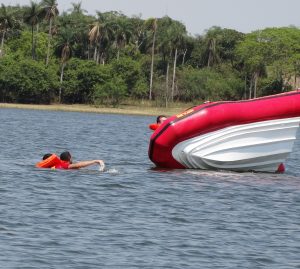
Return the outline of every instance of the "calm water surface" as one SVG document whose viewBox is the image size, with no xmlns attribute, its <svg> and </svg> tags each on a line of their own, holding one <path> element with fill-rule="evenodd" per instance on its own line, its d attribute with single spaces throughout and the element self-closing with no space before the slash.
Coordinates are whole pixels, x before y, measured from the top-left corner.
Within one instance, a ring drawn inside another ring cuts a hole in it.
<svg viewBox="0 0 300 269">
<path fill-rule="evenodd" d="M 295 151 L 287 161 L 287 172 L 283 174 L 243 173 L 185 170 L 157 171 L 149 160 L 147 154 L 150 131 L 147 126 L 155 117 L 126 116 L 8 109 L 0 109 L 0 214 L 0 268 L 217 268 L 300 268 L 300 141 L 295 142 Z M 75 171 L 49 170 L 36 169 L 34 165 L 44 153 L 53 152 L 59 154 L 65 150 L 70 150 L 75 160 L 103 158 L 107 163 L 106 172 L 99 172 L 97 166 Z"/>
</svg>

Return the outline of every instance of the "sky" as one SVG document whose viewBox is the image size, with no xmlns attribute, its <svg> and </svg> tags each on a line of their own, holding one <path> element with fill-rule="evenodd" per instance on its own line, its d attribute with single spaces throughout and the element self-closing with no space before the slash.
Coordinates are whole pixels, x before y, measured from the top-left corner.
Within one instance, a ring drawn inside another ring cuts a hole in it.
<svg viewBox="0 0 300 269">
<path fill-rule="evenodd" d="M 219 26 L 222 28 L 234 29 L 244 33 L 249 33 L 256 30 L 261 30 L 270 27 L 276 27 L 293 26 L 300 27 L 300 0 L 82 0 L 82 8 L 86 10 L 91 15 L 95 15 L 96 11 L 104 12 L 107 11 L 119 11 L 130 17 L 134 15 L 141 15 L 141 18 L 146 19 L 152 17 L 162 17 L 166 15 L 174 19 L 182 22 L 186 27 L 188 32 L 192 35 L 203 35 L 205 31 L 213 26 Z M 66 11 L 70 8 L 72 2 L 77 3 L 81 1 L 79 0 L 58 0 L 58 7 L 60 11 Z M 29 5 L 30 0 L 0 0 L 5 5 Z"/>
</svg>

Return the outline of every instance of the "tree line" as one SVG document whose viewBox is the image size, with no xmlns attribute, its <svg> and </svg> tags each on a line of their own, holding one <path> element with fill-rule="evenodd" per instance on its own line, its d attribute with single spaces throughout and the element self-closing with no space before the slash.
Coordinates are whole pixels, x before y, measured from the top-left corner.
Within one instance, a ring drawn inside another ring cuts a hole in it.
<svg viewBox="0 0 300 269">
<path fill-rule="evenodd" d="M 159 105 L 166 105 L 177 101 L 197 103 L 206 100 L 229 100 L 246 99 L 290 90 L 299 86 L 300 60 L 300 30 L 296 27 L 268 28 L 245 34 L 234 30 L 214 26 L 198 36 L 192 36 L 188 33 L 184 24 L 169 17 L 143 19 L 138 16 L 129 17 L 119 12 L 103 12 L 97 11 L 95 15 L 89 15 L 82 7 L 81 2 L 72 4 L 72 9 L 60 13 L 56 0 L 43 0 L 39 3 L 31 1 L 27 6 L 6 6 L 2 4 L 0 10 L 0 102 L 36 103 L 67 103 L 100 104 L 117 106 L 126 98 L 141 100 L 153 100 Z"/>
</svg>

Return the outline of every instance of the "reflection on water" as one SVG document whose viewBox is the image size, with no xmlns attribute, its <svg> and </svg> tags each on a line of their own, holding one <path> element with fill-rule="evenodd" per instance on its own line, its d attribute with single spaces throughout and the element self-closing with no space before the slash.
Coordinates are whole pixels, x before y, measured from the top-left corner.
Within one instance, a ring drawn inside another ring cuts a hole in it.
<svg viewBox="0 0 300 269">
<path fill-rule="evenodd" d="M 147 155 L 150 132 L 147 125 L 155 119 L 148 117 L 89 114 L 78 113 L 1 109 L 0 114 L 0 213 L 0 268 L 208 268 L 299 268 L 300 238 L 299 225 L 300 221 L 299 140 L 295 144 L 295 150 L 286 163 L 286 174 L 248 173 L 238 173 L 225 171 L 165 170 L 154 169 Z M 101 158 L 106 161 L 105 171 L 100 172 L 97 166 L 75 171 L 35 169 L 34 165 L 46 151 L 58 153 L 69 149 L 76 160 Z"/>
</svg>

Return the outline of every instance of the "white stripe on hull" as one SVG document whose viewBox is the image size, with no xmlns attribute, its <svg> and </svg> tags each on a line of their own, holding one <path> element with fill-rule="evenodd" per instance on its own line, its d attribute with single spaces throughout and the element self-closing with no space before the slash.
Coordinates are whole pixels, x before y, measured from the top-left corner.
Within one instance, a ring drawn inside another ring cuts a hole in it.
<svg viewBox="0 0 300 269">
<path fill-rule="evenodd" d="M 181 142 L 174 147 L 172 151 L 172 155 L 176 160 L 187 168 L 214 169 L 225 169 L 239 171 L 258 171 L 275 172 L 280 164 L 284 162 L 292 150 L 300 120 L 300 117 L 289 118 L 266 121 L 247 124 L 228 127 L 220 130 L 195 137 Z"/>
</svg>

